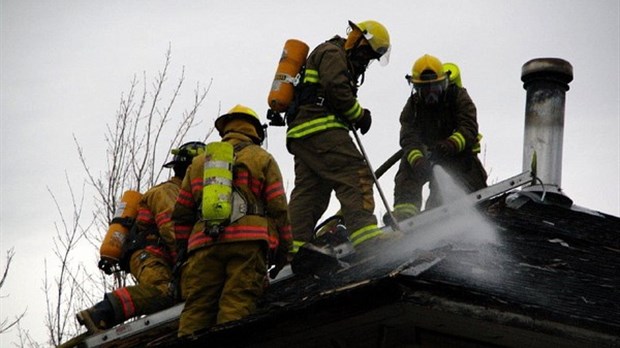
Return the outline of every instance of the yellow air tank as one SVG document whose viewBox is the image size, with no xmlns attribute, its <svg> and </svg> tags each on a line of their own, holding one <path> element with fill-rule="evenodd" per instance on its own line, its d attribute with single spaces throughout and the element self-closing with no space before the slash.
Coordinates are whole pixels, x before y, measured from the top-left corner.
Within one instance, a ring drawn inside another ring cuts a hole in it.
<svg viewBox="0 0 620 348">
<path fill-rule="evenodd" d="M 232 190 L 234 151 L 233 145 L 227 142 L 213 142 L 206 145 L 205 152 L 205 160 L 203 172 L 202 218 L 206 221 L 206 232 L 214 238 L 219 234 L 221 227 L 229 220 L 232 210 Z"/>
<path fill-rule="evenodd" d="M 452 84 L 456 84 L 457 86 L 462 88 L 462 84 L 460 70 L 456 64 L 452 63 L 444 63 L 443 66 L 444 70 L 446 73 L 450 72 L 449 77 L 451 85 Z"/>
<path fill-rule="evenodd" d="M 126 190 L 117 206 L 116 211 L 100 248 L 100 259 L 110 261 L 114 263 L 118 262 L 121 256 L 122 249 L 128 233 L 137 216 L 138 210 L 138 204 L 143 194 L 133 190 Z"/>
<path fill-rule="evenodd" d="M 309 52 L 309 47 L 302 41 L 294 39 L 289 39 L 285 43 L 268 98 L 268 104 L 270 109 L 276 112 L 285 112 L 292 100 L 294 95 L 294 88 L 298 82 L 298 76 Z"/>
</svg>

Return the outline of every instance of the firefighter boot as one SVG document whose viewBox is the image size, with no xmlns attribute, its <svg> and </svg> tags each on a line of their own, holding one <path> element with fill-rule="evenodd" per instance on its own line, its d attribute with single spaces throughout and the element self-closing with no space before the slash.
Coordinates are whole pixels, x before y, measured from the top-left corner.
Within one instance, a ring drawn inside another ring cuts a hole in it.
<svg viewBox="0 0 620 348">
<path fill-rule="evenodd" d="M 405 220 L 417 215 L 419 212 L 419 210 L 415 204 L 407 203 L 403 203 L 399 204 L 396 204 L 393 211 L 392 211 L 391 215 L 396 221 L 397 224 Z M 390 214 L 386 213 L 383 217 L 383 221 L 385 225 L 392 225 L 391 220 Z"/>
<path fill-rule="evenodd" d="M 356 246 L 355 247 L 355 253 L 353 253 L 351 262 L 355 262 L 366 258 L 388 253 L 399 243 L 403 236 L 402 231 L 398 230 L 396 231 L 384 232 L 379 235 L 369 239 Z"/>
<path fill-rule="evenodd" d="M 111 303 L 106 297 L 104 300 L 96 304 L 92 307 L 77 313 L 76 317 L 80 325 L 86 326 L 88 332 L 92 334 L 104 331 L 115 325 L 115 317 L 113 308 Z"/>
</svg>

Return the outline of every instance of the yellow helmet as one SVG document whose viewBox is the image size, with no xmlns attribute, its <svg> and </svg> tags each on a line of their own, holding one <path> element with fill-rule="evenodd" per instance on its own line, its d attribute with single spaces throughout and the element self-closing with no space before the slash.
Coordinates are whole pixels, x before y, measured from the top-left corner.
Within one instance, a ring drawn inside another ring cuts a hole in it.
<svg viewBox="0 0 620 348">
<path fill-rule="evenodd" d="M 349 25 L 351 29 L 349 36 L 355 35 L 359 35 L 358 32 L 361 33 L 368 43 L 373 51 L 380 57 L 379 59 L 383 65 L 387 64 L 389 57 L 389 52 L 391 47 L 389 34 L 386 28 L 379 22 L 372 20 L 366 20 L 356 24 L 349 20 Z M 353 45 L 350 41 L 352 40 L 347 40 L 347 44 L 345 44 L 345 49 L 353 48 Z"/>
<path fill-rule="evenodd" d="M 247 121 L 253 125 L 261 143 L 264 139 L 265 135 L 263 126 L 258 115 L 255 111 L 250 108 L 240 104 L 238 104 L 229 110 L 227 114 L 222 115 L 217 118 L 215 122 L 215 126 L 221 136 L 224 136 L 224 130 L 227 124 L 230 120 L 237 119 L 242 119 Z"/>
<path fill-rule="evenodd" d="M 444 70 L 443 65 L 439 59 L 430 55 L 426 54 L 415 61 L 412 67 L 412 72 L 410 80 L 414 85 L 419 84 L 429 84 L 431 83 L 445 80 L 447 76 Z"/>
</svg>

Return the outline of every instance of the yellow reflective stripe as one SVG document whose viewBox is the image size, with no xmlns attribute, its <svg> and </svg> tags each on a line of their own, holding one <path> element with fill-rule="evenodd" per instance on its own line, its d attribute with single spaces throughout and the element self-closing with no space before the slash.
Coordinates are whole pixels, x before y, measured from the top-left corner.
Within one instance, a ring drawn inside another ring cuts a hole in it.
<svg viewBox="0 0 620 348">
<path fill-rule="evenodd" d="M 481 152 L 481 145 L 480 143 L 482 138 L 484 137 L 479 132 L 476 138 L 476 142 L 473 146 L 472 149 L 472 153 L 477 154 Z"/>
<path fill-rule="evenodd" d="M 300 247 L 304 245 L 307 242 L 302 241 L 294 240 L 292 245 L 291 250 L 290 252 L 294 254 L 298 252 Z"/>
<path fill-rule="evenodd" d="M 350 236 L 351 243 L 356 246 L 369 239 L 374 238 L 382 234 L 382 232 L 376 224 L 372 224 L 357 230 L 353 232 Z"/>
<path fill-rule="evenodd" d="M 448 138 L 457 144 L 457 152 L 460 152 L 464 150 L 465 149 L 466 141 L 464 137 L 459 131 L 455 132 Z"/>
<path fill-rule="evenodd" d="M 317 70 L 310 69 L 306 69 L 305 72 L 305 74 L 303 82 L 308 83 L 318 83 L 319 81 L 319 75 Z"/>
<path fill-rule="evenodd" d="M 328 115 L 328 116 L 316 119 L 303 123 L 292 128 L 287 131 L 287 138 L 301 138 L 311 134 L 319 132 L 325 130 L 335 128 L 341 128 L 348 129 L 348 127 L 334 115 Z"/>
<path fill-rule="evenodd" d="M 411 215 L 416 215 L 420 212 L 415 204 L 407 203 L 402 203 L 400 204 L 396 204 L 394 207 L 394 211 L 398 213 L 403 213 Z"/>
<path fill-rule="evenodd" d="M 418 149 L 414 149 L 409 153 L 407 157 L 407 161 L 411 164 L 415 161 L 423 156 L 422 152 Z"/>
<path fill-rule="evenodd" d="M 349 110 L 345 111 L 344 115 L 346 119 L 350 122 L 354 122 L 360 117 L 362 113 L 362 109 L 358 101 L 356 99 L 355 103 Z"/>
</svg>

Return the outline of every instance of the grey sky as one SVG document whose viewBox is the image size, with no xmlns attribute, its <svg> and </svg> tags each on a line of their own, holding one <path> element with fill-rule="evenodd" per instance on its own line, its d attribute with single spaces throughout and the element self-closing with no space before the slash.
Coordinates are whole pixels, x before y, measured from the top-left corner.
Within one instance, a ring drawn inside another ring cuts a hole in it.
<svg viewBox="0 0 620 348">
<path fill-rule="evenodd" d="M 71 135 L 78 137 L 95 172 L 104 169 L 104 126 L 112 121 L 122 92 L 127 90 L 133 74 L 155 75 L 162 66 L 166 48 L 172 44 L 172 81 L 185 65 L 187 81 L 182 97 L 187 101 L 197 81 L 205 85 L 213 78 L 213 85 L 199 116 L 206 121 L 187 140 L 202 138 L 222 107 L 223 112 L 240 102 L 265 115 L 267 96 L 283 43 L 290 38 L 303 39 L 311 48 L 336 34 L 345 35 L 347 21 L 378 20 L 389 29 L 393 46 L 389 66 L 371 65 L 359 95 L 361 104 L 373 112 L 373 126 L 362 140 L 375 168 L 398 149 L 398 117 L 410 91 L 404 79 L 414 60 L 426 52 L 460 65 L 464 84 L 478 108 L 478 119 L 483 136 L 483 160 L 492 183 L 521 173 L 525 98 L 520 78 L 521 66 L 532 58 L 559 57 L 572 63 L 575 77 L 567 94 L 564 139 L 562 189 L 578 205 L 619 216 L 620 212 L 619 182 L 620 46 L 619 4 L 617 0 L 531 0 L 510 1 L 488 0 L 448 1 L 318 1 L 311 2 L 281 1 L 199 1 L 189 2 L 152 1 L 65 1 L 1 0 L 1 116 L 0 122 L 1 185 L 1 261 L 9 247 L 15 247 L 16 255 L 8 282 L 2 292 L 0 318 L 10 317 L 28 305 L 28 315 L 23 324 L 38 340 L 44 341 L 44 300 L 41 290 L 44 258 L 51 260 L 50 246 L 57 214 L 46 188 L 50 187 L 64 204 L 70 203 L 65 184 L 65 170 L 76 189 L 80 189 L 84 177 Z M 290 193 L 293 182 L 292 158 L 284 149 L 284 128 L 270 128 L 268 148 L 280 163 Z M 394 168 L 380 180 L 391 204 Z M 13 333 L 0 336 L 1 347 L 15 339 Z M 377 215 L 385 211 L 376 195 Z M 189 103 L 181 103 L 178 112 Z"/>
</svg>

